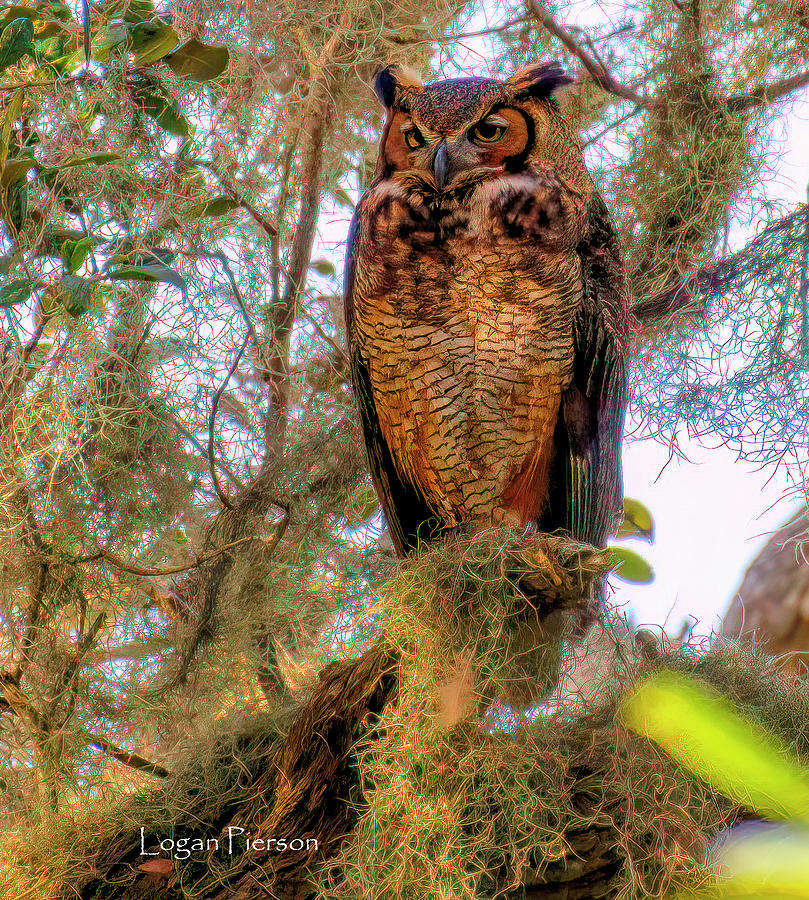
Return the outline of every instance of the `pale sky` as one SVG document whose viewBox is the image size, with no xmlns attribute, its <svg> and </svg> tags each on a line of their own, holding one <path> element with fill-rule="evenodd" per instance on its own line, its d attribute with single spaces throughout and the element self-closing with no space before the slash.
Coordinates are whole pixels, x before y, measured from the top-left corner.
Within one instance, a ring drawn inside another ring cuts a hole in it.
<svg viewBox="0 0 809 900">
<path fill-rule="evenodd" d="M 669 448 L 656 440 L 627 440 L 624 447 L 625 494 L 644 501 L 654 515 L 656 531 L 654 545 L 639 541 L 627 542 L 654 566 L 656 577 L 651 585 L 628 585 L 613 578 L 615 604 L 626 604 L 625 610 L 638 625 L 657 625 L 676 635 L 684 619 L 694 617 L 694 634 L 706 635 L 715 627 L 738 586 L 746 566 L 774 531 L 803 500 L 802 490 L 793 484 L 788 469 L 759 468 L 737 459 L 735 453 L 722 446 L 708 448 L 695 441 L 679 440 L 679 450 L 687 458 L 669 457 Z"/>
</svg>

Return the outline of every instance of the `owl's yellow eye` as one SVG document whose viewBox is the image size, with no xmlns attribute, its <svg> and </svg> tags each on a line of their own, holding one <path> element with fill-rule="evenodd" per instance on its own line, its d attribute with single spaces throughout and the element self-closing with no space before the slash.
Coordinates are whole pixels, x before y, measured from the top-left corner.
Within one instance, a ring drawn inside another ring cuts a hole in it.
<svg viewBox="0 0 809 900">
<path fill-rule="evenodd" d="M 416 149 L 423 146 L 425 142 L 421 133 L 417 128 L 413 127 L 403 132 L 404 141 L 407 147 L 412 150 Z"/>
<path fill-rule="evenodd" d="M 507 124 L 498 118 L 491 117 L 477 123 L 470 131 L 470 138 L 474 143 L 483 144 L 492 144 L 498 142 L 503 136 L 507 129 Z"/>
</svg>

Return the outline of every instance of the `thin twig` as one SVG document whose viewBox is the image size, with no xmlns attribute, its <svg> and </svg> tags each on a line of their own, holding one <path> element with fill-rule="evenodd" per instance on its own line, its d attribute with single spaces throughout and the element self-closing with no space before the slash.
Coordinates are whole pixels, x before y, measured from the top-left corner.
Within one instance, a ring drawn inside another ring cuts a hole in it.
<svg viewBox="0 0 809 900">
<path fill-rule="evenodd" d="M 241 313 L 246 326 L 258 352 L 261 353 L 262 347 L 260 340 L 236 281 L 235 276 L 231 268 L 228 260 L 223 251 L 212 252 L 200 250 L 193 255 L 203 258 L 215 259 L 220 262 L 225 272 L 233 292 L 234 298 Z"/>
<path fill-rule="evenodd" d="M 16 82 L 12 83 L 0 83 L 0 92 L 14 92 L 20 89 L 35 87 L 50 87 L 72 83 L 78 84 L 87 83 L 101 84 L 103 81 L 103 77 L 87 72 L 81 72 L 74 75 L 69 75 L 61 74 L 58 78 Z"/>
<path fill-rule="evenodd" d="M 299 176 L 302 187 L 299 215 L 291 246 L 286 283 L 280 301 L 272 305 L 270 320 L 273 354 L 270 376 L 269 409 L 265 426 L 265 438 L 266 452 L 263 462 L 266 466 L 276 459 L 284 440 L 287 422 L 289 343 L 299 297 L 304 287 L 320 209 L 323 172 L 324 147 L 328 142 L 334 108 L 326 77 L 313 82 L 310 92 L 307 117 L 301 140 L 301 168 Z"/>
<path fill-rule="evenodd" d="M 280 179 L 281 189 L 277 206 L 277 220 L 279 233 L 286 213 L 289 196 L 290 175 L 301 129 L 298 129 L 286 148 L 284 153 Z M 280 247 L 277 241 L 271 244 L 271 284 L 273 305 L 281 302 L 280 285 Z"/>
<path fill-rule="evenodd" d="M 625 114 L 611 123 L 591 138 L 581 144 L 583 149 L 593 144 L 602 138 L 612 130 L 636 115 L 641 111 L 640 107 L 635 107 Z"/>
<path fill-rule="evenodd" d="M 809 365 L 809 237 L 809 203 L 804 209 L 804 232 L 802 244 L 802 250 L 801 273 L 799 291 L 799 305 L 801 316 L 801 322 L 800 341 L 802 360 L 804 367 Z"/>
<path fill-rule="evenodd" d="M 290 510 L 288 504 L 284 510 L 284 515 L 276 527 L 274 533 L 269 539 L 265 541 L 267 552 L 272 553 L 284 535 L 290 522 Z"/>
<path fill-rule="evenodd" d="M 327 334 L 323 330 L 312 314 L 303 309 L 302 315 L 313 327 L 320 338 L 330 346 L 340 359 L 345 359 L 345 351 Z"/>
<path fill-rule="evenodd" d="M 217 410 L 220 399 L 231 377 L 235 371 L 251 338 L 249 329 L 244 340 L 235 357 L 222 383 L 216 391 L 212 400 L 208 426 L 208 455 L 209 471 L 215 492 L 224 506 L 229 509 L 233 509 L 234 505 L 232 501 L 222 490 L 216 471 L 215 461 L 214 433 Z"/>
<path fill-rule="evenodd" d="M 37 326 L 30 339 L 24 348 L 20 358 L 20 362 L 23 368 L 28 362 L 31 356 L 37 347 L 46 326 L 50 319 L 50 315 L 44 315 Z M 13 382 L 18 373 L 16 366 L 5 384 L 0 387 L 0 411 L 11 398 Z"/>
<path fill-rule="evenodd" d="M 682 276 L 669 288 L 651 297 L 643 299 L 630 309 L 636 328 L 647 329 L 652 326 L 658 327 L 666 321 L 670 321 L 677 315 L 684 312 L 695 303 L 699 296 L 714 286 L 724 270 L 726 261 L 722 260 L 715 267 L 702 269 L 687 276 Z"/>
<path fill-rule="evenodd" d="M 597 83 L 606 91 L 614 95 L 633 102 L 640 107 L 649 107 L 655 102 L 651 99 L 643 96 L 632 89 L 616 80 L 603 64 L 599 63 L 573 36 L 568 29 L 556 22 L 552 15 L 542 8 L 538 0 L 528 0 L 529 9 L 538 22 L 550 33 L 563 43 L 570 53 L 576 56 Z"/>
<path fill-rule="evenodd" d="M 88 742 L 89 745 L 94 747 L 119 762 L 133 769 L 161 778 L 170 777 L 172 773 L 162 765 L 154 763 L 135 753 L 124 749 L 114 744 L 102 736 L 90 734 Z"/>
<path fill-rule="evenodd" d="M 187 429 L 175 418 L 174 425 L 182 436 L 191 443 L 198 452 L 207 460 L 209 460 L 208 451 L 206 447 Z M 215 460 L 215 464 L 227 477 L 232 485 L 238 490 L 242 490 L 243 486 L 227 464 L 220 460 Z"/>
<path fill-rule="evenodd" d="M 211 552 L 197 558 L 190 563 L 162 569 L 150 568 L 139 566 L 135 563 L 123 560 L 119 557 L 105 550 L 100 550 L 88 555 L 77 557 L 76 562 L 86 563 L 104 560 L 116 568 L 133 575 L 145 577 L 156 577 L 176 574 L 196 568 L 238 545 L 252 539 L 249 535 L 222 546 Z"/>
<path fill-rule="evenodd" d="M 204 160 L 196 160 L 197 164 L 209 171 L 215 176 L 223 188 L 238 205 L 247 211 L 271 240 L 277 239 L 278 231 L 236 188 L 231 182 L 222 175 L 212 163 Z"/>
<path fill-rule="evenodd" d="M 265 349 L 265 343 L 260 339 L 243 298 L 228 260 L 223 251 L 212 252 L 200 249 L 186 255 L 198 258 L 214 259 L 220 262 L 232 289 L 235 301 L 240 311 L 263 367 L 263 373 L 269 373 L 271 364 L 267 357 Z"/>
<path fill-rule="evenodd" d="M 768 85 L 761 85 L 745 94 L 732 96 L 727 99 L 728 108 L 732 111 L 741 111 L 758 106 L 767 106 L 809 85 L 809 70 Z"/>
<path fill-rule="evenodd" d="M 270 240 L 277 240 L 278 236 L 277 229 L 269 222 L 262 215 L 251 203 L 242 197 L 238 197 L 238 202 L 240 207 L 248 211 Z"/>
<path fill-rule="evenodd" d="M 106 613 L 102 611 L 96 618 L 87 633 L 81 638 L 71 659 L 62 670 L 57 679 L 55 688 L 49 700 L 47 717 L 50 718 L 56 707 L 56 703 L 67 688 L 72 687 L 66 710 L 63 716 L 57 730 L 61 730 L 73 716 L 78 688 L 78 684 L 74 679 L 85 658 L 87 653 L 95 642 L 97 636 L 106 619 Z"/>
<path fill-rule="evenodd" d="M 506 21 L 499 25 L 486 28 L 480 30 L 447 35 L 442 37 L 432 38 L 432 43 L 451 43 L 492 34 L 499 34 L 513 27 L 525 23 L 533 17 L 527 14 Z M 425 36 L 413 38 L 403 37 L 397 32 L 391 30 L 383 33 L 384 39 L 388 42 L 404 46 L 423 44 L 428 40 Z"/>
</svg>

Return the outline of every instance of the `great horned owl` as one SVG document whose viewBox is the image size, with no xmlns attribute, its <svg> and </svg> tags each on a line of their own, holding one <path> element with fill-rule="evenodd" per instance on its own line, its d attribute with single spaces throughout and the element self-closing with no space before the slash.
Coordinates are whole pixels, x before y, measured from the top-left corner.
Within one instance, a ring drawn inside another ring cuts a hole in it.
<svg viewBox="0 0 809 900">
<path fill-rule="evenodd" d="M 530 66 L 505 81 L 474 77 L 423 84 L 394 66 L 378 75 L 375 89 L 386 110 L 376 175 L 357 207 L 349 234 L 345 284 L 345 307 L 352 371 L 374 481 L 396 550 L 402 555 L 460 525 L 473 529 L 494 525 L 534 526 L 541 531 L 566 530 L 573 538 L 601 547 L 618 521 L 622 494 L 620 452 L 626 401 L 627 287 L 619 245 L 607 211 L 585 167 L 578 139 L 559 111 L 558 96 L 572 82 L 555 62 Z"/>
</svg>

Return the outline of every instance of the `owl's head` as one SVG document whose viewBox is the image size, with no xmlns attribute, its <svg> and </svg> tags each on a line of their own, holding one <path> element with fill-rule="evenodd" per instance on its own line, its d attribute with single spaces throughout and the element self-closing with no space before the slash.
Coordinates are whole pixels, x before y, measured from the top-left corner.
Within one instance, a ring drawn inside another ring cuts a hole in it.
<svg viewBox="0 0 809 900">
<path fill-rule="evenodd" d="M 423 85 L 415 76 L 396 66 L 387 67 L 377 77 L 375 87 L 377 95 L 387 110 L 381 139 L 377 177 L 387 177 L 398 171 L 428 176 L 440 192 L 462 183 L 502 173 L 519 173 L 535 158 L 550 162 L 557 155 L 580 156 L 575 136 L 560 114 L 557 104 L 558 97 L 572 81 L 556 62 L 546 62 L 527 67 L 506 80 L 472 77 L 438 81 Z"/>
</svg>

